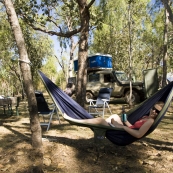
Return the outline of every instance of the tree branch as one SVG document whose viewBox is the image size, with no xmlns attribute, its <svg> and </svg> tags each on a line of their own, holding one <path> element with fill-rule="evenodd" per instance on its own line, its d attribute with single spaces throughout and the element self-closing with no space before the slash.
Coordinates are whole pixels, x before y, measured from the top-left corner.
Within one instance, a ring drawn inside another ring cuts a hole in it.
<svg viewBox="0 0 173 173">
<path fill-rule="evenodd" d="M 28 24 L 35 30 L 41 31 L 50 35 L 56 35 L 57 36 L 70 38 L 72 36 L 80 32 L 81 31 L 81 27 L 72 31 L 67 32 L 65 33 L 61 32 L 49 31 L 48 30 L 44 28 L 37 27 L 33 24 L 31 23 Z"/>
<path fill-rule="evenodd" d="M 90 8 L 95 1 L 96 0 L 91 0 L 91 1 L 88 5 L 88 10 Z"/>
<path fill-rule="evenodd" d="M 62 69 L 63 72 L 66 77 L 66 71 L 65 73 L 64 65 L 60 63 L 60 62 L 57 56 L 55 54 L 56 60 L 57 58 L 58 63 Z"/>
</svg>

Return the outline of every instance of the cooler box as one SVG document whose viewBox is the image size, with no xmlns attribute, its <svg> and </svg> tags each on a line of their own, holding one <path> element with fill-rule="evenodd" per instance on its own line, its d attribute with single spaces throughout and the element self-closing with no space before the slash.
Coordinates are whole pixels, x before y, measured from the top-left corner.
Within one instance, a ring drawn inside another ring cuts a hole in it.
<svg viewBox="0 0 173 173">
<path fill-rule="evenodd" d="M 107 55 L 99 54 L 94 54 L 96 55 L 92 55 L 88 56 L 87 63 L 87 68 L 90 69 L 109 69 L 111 68 L 112 70 L 112 56 L 108 54 Z M 78 70 L 78 60 L 74 60 L 74 71 L 77 72 Z"/>
<path fill-rule="evenodd" d="M 92 55 L 88 57 L 88 68 L 112 68 L 112 56 L 110 55 L 94 54 L 96 55 Z"/>
</svg>

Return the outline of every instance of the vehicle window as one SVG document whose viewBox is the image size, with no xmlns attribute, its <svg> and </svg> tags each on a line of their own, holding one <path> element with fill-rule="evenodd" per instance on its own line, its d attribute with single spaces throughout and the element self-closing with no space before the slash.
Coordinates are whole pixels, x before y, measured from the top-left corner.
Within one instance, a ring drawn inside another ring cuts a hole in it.
<svg viewBox="0 0 173 173">
<path fill-rule="evenodd" d="M 104 77 L 104 83 L 111 82 L 111 75 L 109 74 L 105 74 Z"/>
<path fill-rule="evenodd" d="M 118 79 L 118 80 L 122 81 L 126 81 L 129 80 L 126 74 L 124 73 L 118 73 L 120 74 L 117 73 L 116 75 Z"/>
<path fill-rule="evenodd" d="M 88 78 L 88 82 L 95 82 L 100 81 L 100 75 L 98 74 L 90 74 Z"/>
</svg>

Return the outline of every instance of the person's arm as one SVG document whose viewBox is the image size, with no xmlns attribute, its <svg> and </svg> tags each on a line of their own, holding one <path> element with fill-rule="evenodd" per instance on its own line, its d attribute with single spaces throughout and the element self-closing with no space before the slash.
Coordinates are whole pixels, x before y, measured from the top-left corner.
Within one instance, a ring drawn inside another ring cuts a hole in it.
<svg viewBox="0 0 173 173">
<path fill-rule="evenodd" d="M 124 122 L 125 125 L 129 127 L 133 125 L 131 124 L 128 120 Z"/>
<path fill-rule="evenodd" d="M 140 138 L 147 132 L 154 122 L 154 120 L 152 119 L 148 119 L 140 128 L 139 130 L 132 129 L 126 126 L 123 126 L 123 129 L 127 132 L 133 136 L 137 138 Z"/>
<path fill-rule="evenodd" d="M 132 125 L 129 121 L 125 121 L 124 124 L 128 127 L 132 126 Z"/>
</svg>

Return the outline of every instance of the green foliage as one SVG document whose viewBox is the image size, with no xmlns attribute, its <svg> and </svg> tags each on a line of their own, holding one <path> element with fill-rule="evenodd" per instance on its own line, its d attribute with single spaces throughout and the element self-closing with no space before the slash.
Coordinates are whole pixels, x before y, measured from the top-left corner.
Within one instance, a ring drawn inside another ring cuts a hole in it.
<svg viewBox="0 0 173 173">
<path fill-rule="evenodd" d="M 21 84 L 20 70 L 18 64 L 18 60 L 19 56 L 18 51 L 14 37 L 11 31 L 11 27 L 6 19 L 6 13 L 1 8 L 0 25 L 0 53 L 1 51 L 0 58 L 0 80 L 1 84 L 4 83 L 3 85 L 4 90 L 6 89 L 9 84 L 9 76 L 10 78 L 10 84 L 13 85 L 13 90 L 15 93 L 20 92 Z M 43 64 L 43 60 L 47 60 L 48 58 L 52 56 L 53 52 L 53 48 L 52 50 L 53 45 L 49 38 L 45 35 L 41 33 L 35 32 L 32 28 L 27 26 L 20 20 L 20 24 L 22 29 L 25 41 L 28 54 L 30 60 L 32 64 L 31 69 L 33 78 L 38 76 L 37 75 L 37 70 L 41 68 Z M 16 61 L 11 61 L 12 57 L 16 57 Z M 7 93 L 6 91 L 3 92 Z"/>
<path fill-rule="evenodd" d="M 91 44 L 89 50 L 91 54 L 96 53 L 111 54 L 113 57 L 113 65 L 114 69 L 119 70 L 129 71 L 129 39 L 128 16 L 128 11 L 129 3 L 131 6 L 131 16 L 130 20 L 131 30 L 132 48 L 133 52 L 132 57 L 132 66 L 136 76 L 141 78 L 141 70 L 148 68 L 158 67 L 162 58 L 163 30 L 164 26 L 163 21 L 163 9 L 161 5 L 161 1 L 159 0 L 153 5 L 150 0 L 135 0 L 131 1 L 123 0 L 110 1 L 102 0 L 100 1 L 96 1 L 95 5 L 91 7 L 90 14 L 90 40 Z M 65 33 L 80 26 L 79 12 L 79 8 L 75 0 L 68 1 L 44 0 L 40 1 L 32 0 L 16 0 L 15 3 L 16 10 L 18 14 L 23 21 L 22 25 L 25 33 L 25 38 L 27 42 L 27 48 L 29 52 L 30 59 L 36 68 L 32 68 L 32 72 L 35 76 L 36 70 L 42 66 L 41 59 L 48 59 L 51 55 L 51 49 L 52 45 L 49 41 L 45 41 L 45 37 L 41 35 L 35 38 L 31 37 L 35 33 L 28 27 L 25 26 L 31 22 L 34 26 L 47 30 L 50 30 L 59 33 Z M 67 48 L 71 43 L 69 39 L 67 38 L 58 37 L 62 50 Z M 172 35 L 169 33 L 169 40 L 168 51 L 170 59 L 170 64 L 172 64 L 171 56 L 173 55 L 172 50 Z M 37 44 L 38 37 L 43 41 Z M 43 47 L 43 50 L 36 51 L 39 47 Z M 16 52 L 15 45 L 13 47 L 13 51 Z M 77 35 L 75 40 L 78 40 L 78 33 Z M 7 38 L 7 43 L 11 44 Z"/>
<path fill-rule="evenodd" d="M 149 11 L 151 10 L 150 1 L 148 0 L 136 0 L 134 1 L 129 1 L 131 6 L 131 15 L 130 22 L 131 30 L 132 48 L 133 52 L 132 57 L 132 62 L 133 70 L 135 74 L 138 78 L 142 79 L 142 70 L 149 68 L 158 67 L 162 58 L 163 31 L 164 24 L 163 23 L 163 14 L 162 10 L 158 11 L 150 15 Z M 111 54 L 113 58 L 113 68 L 116 70 L 123 70 L 127 72 L 129 71 L 129 57 L 128 53 L 129 45 L 129 40 L 128 17 L 128 12 L 129 4 L 125 1 L 107 1 L 104 7 L 106 14 L 102 23 L 102 27 L 94 31 L 94 38 L 93 43 L 90 48 L 91 54 L 96 53 Z"/>
<path fill-rule="evenodd" d="M 39 70 L 40 70 L 44 73 L 51 79 L 55 82 L 57 78 L 57 62 L 55 57 L 51 56 L 48 57 L 48 58 L 43 61 L 43 65 L 42 66 Z M 38 75 L 34 77 L 35 88 L 38 90 L 42 89 L 43 90 L 44 90 L 44 86 L 42 85 L 42 81 L 41 83 L 39 76 L 38 78 Z"/>
<path fill-rule="evenodd" d="M 17 0 L 16 2 L 15 0 L 15 7 L 17 12 L 24 21 L 29 24 L 30 23 L 38 27 L 45 28 L 49 28 L 49 26 L 52 31 L 59 32 L 64 32 L 68 31 L 67 23 L 68 21 L 67 20 L 68 18 L 72 18 L 73 23 L 73 27 L 74 27 L 79 24 L 78 11 L 78 7 L 76 1 L 72 0 L 73 1 L 64 1 L 64 3 L 59 1 L 51 0 L 47 1 L 47 0 L 38 1 L 28 0 L 27 2 L 23 0 L 22 1 Z"/>
<path fill-rule="evenodd" d="M 57 75 L 56 81 L 55 82 L 57 85 L 58 86 L 62 89 L 65 89 L 66 84 L 66 80 L 63 72 L 61 71 L 59 71 Z"/>
<path fill-rule="evenodd" d="M 44 64 L 41 69 L 43 71 L 45 72 L 43 73 L 49 74 L 51 76 L 55 76 L 55 75 L 57 71 L 57 62 L 55 57 L 49 57 L 44 63 Z"/>
<path fill-rule="evenodd" d="M 45 35 L 41 33 L 39 33 L 35 31 L 30 27 L 26 26 L 21 20 L 20 24 L 21 23 L 22 28 L 26 44 L 28 55 L 30 60 L 32 64 L 31 69 L 32 76 L 34 76 L 37 74 L 37 70 L 41 68 L 42 66 L 43 61 L 49 58 L 53 53 L 53 44 L 51 40 Z"/>
</svg>

